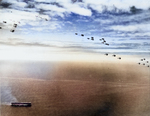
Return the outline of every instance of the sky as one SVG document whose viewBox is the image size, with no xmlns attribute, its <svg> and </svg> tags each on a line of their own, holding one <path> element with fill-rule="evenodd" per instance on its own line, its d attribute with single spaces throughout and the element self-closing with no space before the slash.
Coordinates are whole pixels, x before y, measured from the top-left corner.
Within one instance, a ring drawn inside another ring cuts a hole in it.
<svg viewBox="0 0 150 116">
<path fill-rule="evenodd" d="M 81 53 L 92 54 L 90 53 L 101 54 L 107 53 L 116 54 L 150 56 L 150 1 L 148 0 L 107 0 L 1 0 L 0 3 L 0 49 L 1 59 L 31 59 L 39 59 L 46 58 L 48 54 L 55 54 L 58 58 L 65 54 L 70 55 Z M 102 38 L 104 38 L 109 45 L 102 44 Z M 17 23 L 17 28 L 12 26 Z M 94 36 L 94 41 L 90 39 Z M 14 33 L 10 31 L 14 29 Z M 6 20 L 6 23 L 2 22 Z M 82 33 L 85 36 L 81 36 Z M 55 59 L 56 57 L 52 58 Z"/>
</svg>

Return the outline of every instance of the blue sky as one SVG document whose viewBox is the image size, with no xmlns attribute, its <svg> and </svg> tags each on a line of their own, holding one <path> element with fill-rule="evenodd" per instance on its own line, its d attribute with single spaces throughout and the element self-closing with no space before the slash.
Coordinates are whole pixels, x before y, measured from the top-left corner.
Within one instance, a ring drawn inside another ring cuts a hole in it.
<svg viewBox="0 0 150 116">
<path fill-rule="evenodd" d="M 106 52 L 110 53 L 142 55 L 150 55 L 150 7 L 149 0 L 111 0 L 1 0 L 0 5 L 0 27 L 3 27 L 0 30 L 1 37 L 0 38 L 0 45 L 3 46 L 29 46 L 47 47 L 52 48 L 54 47 L 72 51 L 80 51 L 90 53 L 102 53 L 102 54 Z M 109 46 L 102 44 L 100 40 L 101 38 L 105 38 Z M 17 28 L 16 28 L 14 33 L 10 32 L 11 29 L 13 29 L 13 25 L 14 23 L 18 24 Z M 94 41 L 86 39 L 94 36 Z M 79 36 L 84 33 L 84 37 Z M 3 21 L 7 21 L 7 23 L 3 23 Z M 75 35 L 76 32 L 78 35 Z M 44 20 L 47 19 L 48 21 Z"/>
</svg>

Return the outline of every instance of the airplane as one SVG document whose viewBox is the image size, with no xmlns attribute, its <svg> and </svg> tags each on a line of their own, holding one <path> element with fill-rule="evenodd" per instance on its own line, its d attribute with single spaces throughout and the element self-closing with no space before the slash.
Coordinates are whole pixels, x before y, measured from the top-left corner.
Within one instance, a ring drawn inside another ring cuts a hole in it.
<svg viewBox="0 0 150 116">
<path fill-rule="evenodd" d="M 107 56 L 108 56 L 108 53 L 104 54 Z"/>
<path fill-rule="evenodd" d="M 121 59 L 121 57 L 117 58 L 120 59 Z"/>
<path fill-rule="evenodd" d="M 91 37 L 91 40 L 94 40 L 94 37 Z"/>
<path fill-rule="evenodd" d="M 16 28 L 17 26 L 17 24 L 12 25 Z"/>
<path fill-rule="evenodd" d="M 109 44 L 107 43 L 104 44 L 109 46 Z"/>
<path fill-rule="evenodd" d="M 12 29 L 9 31 L 13 32 L 16 30 Z"/>
</svg>

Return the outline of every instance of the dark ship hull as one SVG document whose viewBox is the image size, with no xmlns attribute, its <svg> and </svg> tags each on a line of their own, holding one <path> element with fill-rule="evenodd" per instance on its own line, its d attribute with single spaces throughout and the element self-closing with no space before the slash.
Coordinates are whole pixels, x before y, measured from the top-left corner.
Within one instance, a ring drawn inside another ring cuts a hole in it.
<svg viewBox="0 0 150 116">
<path fill-rule="evenodd" d="M 31 103 L 21 102 L 13 102 L 15 103 L 11 103 L 11 106 L 16 107 L 31 107 Z"/>
</svg>

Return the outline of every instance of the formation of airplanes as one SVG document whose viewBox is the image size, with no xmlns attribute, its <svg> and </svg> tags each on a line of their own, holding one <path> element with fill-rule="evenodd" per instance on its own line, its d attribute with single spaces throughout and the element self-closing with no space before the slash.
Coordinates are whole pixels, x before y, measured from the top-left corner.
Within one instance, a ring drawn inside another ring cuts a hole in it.
<svg viewBox="0 0 150 116">
<path fill-rule="evenodd" d="M 149 63 L 150 62 L 145 59 L 147 58 L 142 58 L 141 60 L 142 62 L 137 63 L 140 65 L 144 65 L 148 67 L 150 67 Z M 101 41 L 102 44 L 109 46 L 109 44 L 105 42 L 107 41 L 103 38 L 102 38 L 98 40 Z M 121 56 L 117 57 L 118 55 L 114 54 L 111 56 L 116 57 L 118 58 L 117 59 L 121 60 L 123 58 L 119 57 Z M 89 37 L 86 39 L 90 40 L 94 41 L 94 37 Z M 83 37 L 84 37 L 84 34 L 81 34 L 75 33 L 75 35 L 79 35 Z M 108 56 L 110 54 L 106 53 L 104 55 Z M 91 38 L 92 39 L 90 39 L 90 38 Z M 145 62 L 144 63 L 144 61 L 145 61 Z"/>
<path fill-rule="evenodd" d="M 19 20 L 17 23 L 11 19 L 11 22 L 14 22 L 13 26 L 10 30 L 10 32 L 15 32 L 16 28 L 17 28 L 18 24 L 20 24 Z M 36 17 L 43 20 L 48 21 L 48 19 L 46 18 L 40 17 L 42 16 L 34 16 Z M 1 23 L 6 24 L 7 24 L 7 21 L 4 21 Z M 2 25 L 1 27 L 0 25 L 0 29 L 3 29 Z M 12 14 L 12 11 L 11 12 Z"/>
<path fill-rule="evenodd" d="M 141 61 L 137 64 L 142 65 L 144 65 L 148 67 L 150 67 L 148 59 L 147 61 L 146 58 L 143 58 L 139 60 Z"/>
<path fill-rule="evenodd" d="M 18 24 L 16 23 L 14 23 L 12 27 L 12 29 L 10 29 L 10 32 L 15 32 L 16 27 L 17 29 Z M 3 21 L 4 24 L 7 24 L 7 21 Z M 3 29 L 3 27 L 0 27 L 0 29 Z M 20 22 L 19 21 L 19 23 L 20 23 Z"/>
</svg>

